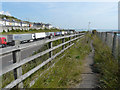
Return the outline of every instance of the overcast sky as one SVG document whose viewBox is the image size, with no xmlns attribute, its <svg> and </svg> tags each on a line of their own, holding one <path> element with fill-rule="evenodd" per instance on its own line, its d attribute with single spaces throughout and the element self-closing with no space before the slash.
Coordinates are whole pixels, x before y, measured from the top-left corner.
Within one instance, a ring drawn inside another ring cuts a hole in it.
<svg viewBox="0 0 120 90">
<path fill-rule="evenodd" d="M 2 5 L 2 10 L 0 11 L 4 11 L 8 13 L 8 12 L 12 15 L 20 19 L 24 20 L 28 20 L 34 22 L 39 22 L 50 23 L 54 26 L 57 26 L 61 28 L 68 28 L 83 29 L 88 28 L 88 22 L 91 22 L 91 28 L 102 29 L 118 29 L 118 3 L 116 2 L 75 2 L 77 3 L 73 2 L 44 2 L 46 3 L 42 2 L 3 2 Z"/>
</svg>

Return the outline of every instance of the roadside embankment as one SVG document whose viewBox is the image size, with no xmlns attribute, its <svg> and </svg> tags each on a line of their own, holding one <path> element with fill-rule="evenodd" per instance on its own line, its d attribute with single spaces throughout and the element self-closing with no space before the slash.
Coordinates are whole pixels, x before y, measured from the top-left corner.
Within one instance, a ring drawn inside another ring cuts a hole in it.
<svg viewBox="0 0 120 90">
<path fill-rule="evenodd" d="M 33 88 L 69 88 L 74 86 L 81 81 L 81 73 L 83 69 L 83 62 L 84 58 L 88 55 L 91 49 L 90 46 L 90 41 L 88 35 L 84 38 L 82 38 L 74 42 L 75 44 L 69 49 L 62 54 L 57 58 L 54 60 L 52 61 L 57 61 L 56 63 L 53 68 L 50 68 L 46 73 L 42 74 L 36 82 L 32 87 Z M 66 55 L 58 61 L 57 60 L 61 57 L 64 56 L 62 55 Z"/>
</svg>

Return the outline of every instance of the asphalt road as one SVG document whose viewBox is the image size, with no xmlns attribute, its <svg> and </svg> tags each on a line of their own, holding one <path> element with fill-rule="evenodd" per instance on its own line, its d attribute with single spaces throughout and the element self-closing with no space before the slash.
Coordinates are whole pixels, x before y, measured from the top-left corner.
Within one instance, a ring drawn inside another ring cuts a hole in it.
<svg viewBox="0 0 120 90">
<path fill-rule="evenodd" d="M 26 49 L 25 49 L 21 51 L 21 60 L 22 60 L 30 56 L 36 51 L 37 51 L 45 45 L 41 45 L 39 46 L 33 47 Z M 5 55 L 1 57 L 0 58 L 0 62 L 2 62 L 2 67 L 0 67 L 0 70 L 2 68 L 3 69 L 8 66 L 12 64 L 13 64 L 13 60 L 12 53 L 10 53 Z M 59 37 L 61 36 L 55 36 L 57 37 L 52 37 L 54 38 Z M 45 39 L 41 39 L 44 40 L 49 39 L 47 38 Z M 0 65 L 1 65 L 1 64 L 0 63 Z"/>
<path fill-rule="evenodd" d="M 40 46 L 33 47 L 26 49 L 22 50 L 21 53 L 21 60 L 22 60 L 30 56 L 35 52 L 42 48 L 44 45 L 40 45 Z M 12 53 L 10 53 L 5 55 L 1 57 L 0 58 L 0 62 L 2 62 L 2 69 L 12 64 L 13 64 L 13 60 Z M 41 39 L 44 40 L 46 39 Z M 1 68 L 1 67 L 0 66 L 0 68 Z"/>
</svg>

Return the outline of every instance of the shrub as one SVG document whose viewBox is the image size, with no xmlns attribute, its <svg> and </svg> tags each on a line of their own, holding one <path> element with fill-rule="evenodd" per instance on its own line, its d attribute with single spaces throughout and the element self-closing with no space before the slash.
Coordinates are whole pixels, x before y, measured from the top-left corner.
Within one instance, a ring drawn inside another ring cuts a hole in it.
<svg viewBox="0 0 120 90">
<path fill-rule="evenodd" d="M 120 87 L 120 84 L 118 82 L 118 74 L 119 76 L 118 67 L 118 61 L 113 58 L 115 57 L 113 57 L 110 49 L 106 44 L 102 43 L 102 41 L 95 36 L 94 35 L 94 40 L 93 44 L 95 48 L 94 64 L 95 71 L 94 69 L 94 71 L 98 72 L 100 75 L 100 80 L 99 78 L 100 83 L 100 87 L 105 88 L 116 88 Z"/>
<path fill-rule="evenodd" d="M 3 30 L 3 34 L 4 33 L 7 31 Z"/>
</svg>

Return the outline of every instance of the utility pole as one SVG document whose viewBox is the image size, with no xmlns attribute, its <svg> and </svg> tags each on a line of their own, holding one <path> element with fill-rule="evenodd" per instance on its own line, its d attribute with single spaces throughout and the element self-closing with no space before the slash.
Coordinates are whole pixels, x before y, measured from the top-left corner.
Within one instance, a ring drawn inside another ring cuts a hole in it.
<svg viewBox="0 0 120 90">
<path fill-rule="evenodd" d="M 88 22 L 88 31 L 90 31 L 90 26 L 91 22 Z"/>
</svg>

